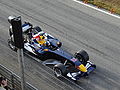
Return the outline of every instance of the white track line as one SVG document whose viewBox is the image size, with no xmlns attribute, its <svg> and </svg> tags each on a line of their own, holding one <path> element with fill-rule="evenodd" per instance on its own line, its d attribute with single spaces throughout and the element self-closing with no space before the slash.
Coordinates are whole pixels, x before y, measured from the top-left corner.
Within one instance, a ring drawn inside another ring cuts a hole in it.
<svg viewBox="0 0 120 90">
<path fill-rule="evenodd" d="M 88 4 L 83 3 L 82 1 L 74 0 L 73 1 L 81 4 L 91 8 L 104 13 L 106 14 L 117 18 L 120 19 L 120 16 L 113 14 L 111 14 L 111 13 L 98 8 Z"/>
</svg>

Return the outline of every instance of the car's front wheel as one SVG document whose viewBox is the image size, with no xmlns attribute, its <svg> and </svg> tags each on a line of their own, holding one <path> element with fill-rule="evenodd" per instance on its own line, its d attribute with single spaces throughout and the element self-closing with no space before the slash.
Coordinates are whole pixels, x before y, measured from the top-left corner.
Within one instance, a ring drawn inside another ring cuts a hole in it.
<svg viewBox="0 0 120 90">
<path fill-rule="evenodd" d="M 74 57 L 83 62 L 83 63 L 87 63 L 88 59 L 89 61 L 89 56 L 87 52 L 84 50 L 83 50 L 76 52 L 74 55 Z"/>
<path fill-rule="evenodd" d="M 60 63 L 61 64 L 56 64 L 53 68 L 55 76 L 57 77 L 61 77 L 66 75 L 67 73 L 67 72 L 66 68 L 64 64 Z"/>
</svg>

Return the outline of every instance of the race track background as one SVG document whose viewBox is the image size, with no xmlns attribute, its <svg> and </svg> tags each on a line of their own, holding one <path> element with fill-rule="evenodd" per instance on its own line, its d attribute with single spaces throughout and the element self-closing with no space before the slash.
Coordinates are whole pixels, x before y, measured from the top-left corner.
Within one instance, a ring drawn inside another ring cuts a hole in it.
<svg viewBox="0 0 120 90">
<path fill-rule="evenodd" d="M 17 59 L 17 54 L 9 48 L 7 44 L 9 24 L 7 20 L 8 16 L 11 15 L 21 16 L 23 21 L 28 21 L 35 25 L 41 26 L 41 27 L 44 31 L 49 33 L 59 39 L 63 42 L 63 48 L 69 52 L 73 54 L 77 51 L 81 49 L 85 50 L 89 53 L 90 59 L 93 62 L 97 65 L 97 67 L 96 71 L 89 76 L 89 78 L 81 78 L 77 85 L 65 79 L 66 80 L 60 80 L 55 77 L 54 76 L 52 70 L 42 65 L 40 60 L 39 62 L 30 57 L 26 55 L 25 56 L 25 73 L 26 81 L 27 81 L 36 87 L 40 90 L 95 90 L 120 90 L 120 35 L 120 20 L 111 16 L 102 13 L 74 2 L 71 0 L 0 0 L 0 63 L 2 64 L 14 72 L 19 75 L 19 65 Z"/>
</svg>

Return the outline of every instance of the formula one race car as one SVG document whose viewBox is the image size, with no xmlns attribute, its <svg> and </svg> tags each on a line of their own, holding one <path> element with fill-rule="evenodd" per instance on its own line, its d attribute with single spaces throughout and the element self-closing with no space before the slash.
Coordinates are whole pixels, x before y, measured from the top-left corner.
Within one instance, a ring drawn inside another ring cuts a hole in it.
<svg viewBox="0 0 120 90">
<path fill-rule="evenodd" d="M 51 35 L 44 32 L 44 30 L 43 32 L 39 26 L 33 27 L 32 23 L 26 22 L 22 25 L 23 36 L 24 42 L 24 50 L 29 52 L 38 57 L 43 58 L 44 61 L 43 64 L 48 65 L 52 65 L 53 67 L 54 73 L 56 77 L 61 77 L 63 76 L 71 78 L 73 80 L 77 80 L 81 77 L 86 76 L 88 76 L 90 72 L 94 71 L 94 70 L 96 67 L 97 66 L 89 61 L 89 57 L 86 51 L 82 50 L 77 52 L 73 55 L 72 55 L 65 51 L 61 49 L 62 43 L 57 39 Z M 10 26 L 9 30 L 10 34 L 10 38 L 8 40 L 8 44 L 11 49 L 15 51 L 17 51 L 17 49 L 14 45 L 13 35 L 12 30 L 12 26 Z M 13 17 L 9 19 L 13 19 L 17 17 Z"/>
</svg>

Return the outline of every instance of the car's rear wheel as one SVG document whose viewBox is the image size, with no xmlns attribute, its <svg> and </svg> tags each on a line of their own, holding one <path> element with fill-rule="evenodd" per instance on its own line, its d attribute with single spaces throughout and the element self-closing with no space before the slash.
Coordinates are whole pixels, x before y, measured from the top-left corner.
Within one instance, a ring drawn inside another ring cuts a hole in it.
<svg viewBox="0 0 120 90">
<path fill-rule="evenodd" d="M 43 31 L 42 30 L 39 26 L 35 26 L 34 29 L 35 29 L 39 32 Z"/>
<path fill-rule="evenodd" d="M 14 42 L 10 39 L 8 39 L 8 45 L 13 51 L 17 51 L 17 49 L 14 44 Z"/>
<path fill-rule="evenodd" d="M 59 78 L 60 77 L 64 76 L 68 73 L 67 72 L 66 68 L 64 64 L 60 63 L 61 64 L 56 64 L 53 68 L 55 76 Z"/>
</svg>

